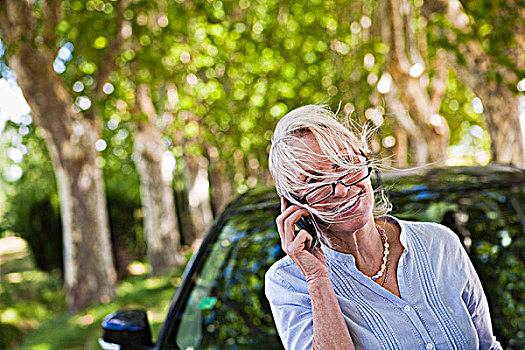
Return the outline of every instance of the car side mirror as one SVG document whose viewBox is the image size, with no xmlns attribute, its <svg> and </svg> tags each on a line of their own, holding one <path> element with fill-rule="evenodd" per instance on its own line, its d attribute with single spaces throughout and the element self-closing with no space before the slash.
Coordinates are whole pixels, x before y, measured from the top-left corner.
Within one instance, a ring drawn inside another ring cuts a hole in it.
<svg viewBox="0 0 525 350">
<path fill-rule="evenodd" d="M 102 323 L 103 335 L 99 342 L 100 346 L 104 349 L 150 349 L 153 347 L 151 331 L 148 319 L 145 310 L 124 310 L 114 313 L 108 314 L 104 319 Z"/>
</svg>

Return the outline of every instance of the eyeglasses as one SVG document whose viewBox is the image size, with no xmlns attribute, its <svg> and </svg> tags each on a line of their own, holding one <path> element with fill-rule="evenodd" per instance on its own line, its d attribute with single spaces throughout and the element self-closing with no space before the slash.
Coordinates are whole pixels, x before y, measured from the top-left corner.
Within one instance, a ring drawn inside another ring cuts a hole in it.
<svg viewBox="0 0 525 350">
<path fill-rule="evenodd" d="M 347 188 L 357 184 L 365 180 L 370 176 L 372 171 L 372 167 L 368 166 L 366 172 L 362 171 L 356 175 L 355 171 L 350 172 L 342 176 L 335 181 L 321 185 L 309 191 L 301 197 L 291 194 L 298 202 L 302 204 L 313 205 L 317 204 L 325 200 L 334 194 L 337 184 L 341 184 Z M 368 164 L 368 157 L 366 160 L 366 164 Z"/>
</svg>

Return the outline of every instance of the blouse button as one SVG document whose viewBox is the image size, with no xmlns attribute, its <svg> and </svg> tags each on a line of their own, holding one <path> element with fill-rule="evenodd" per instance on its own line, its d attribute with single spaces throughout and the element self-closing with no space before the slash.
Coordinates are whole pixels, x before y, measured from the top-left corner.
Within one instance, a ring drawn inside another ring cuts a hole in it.
<svg viewBox="0 0 525 350">
<path fill-rule="evenodd" d="M 405 305 L 403 309 L 405 312 L 409 312 L 411 310 L 410 306 L 406 305 Z"/>
<path fill-rule="evenodd" d="M 427 343 L 426 345 L 426 349 L 431 350 L 435 347 L 434 346 L 432 343 Z"/>
</svg>

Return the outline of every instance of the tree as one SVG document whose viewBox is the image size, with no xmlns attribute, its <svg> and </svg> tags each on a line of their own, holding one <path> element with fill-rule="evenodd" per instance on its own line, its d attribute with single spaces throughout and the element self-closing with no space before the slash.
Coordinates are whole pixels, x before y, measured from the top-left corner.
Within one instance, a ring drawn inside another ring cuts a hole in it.
<svg viewBox="0 0 525 350">
<path fill-rule="evenodd" d="M 437 50 L 438 55 L 431 60 L 426 55 L 426 33 L 424 23 L 416 17 L 415 10 L 408 1 L 390 0 L 380 4 L 377 13 L 376 26 L 380 26 L 381 35 L 384 42 L 388 44 L 390 48 L 385 69 L 383 76 L 390 81 L 389 87 L 378 86 L 379 91 L 390 95 L 386 97 L 386 104 L 397 119 L 397 129 L 403 129 L 403 133 L 397 132 L 397 138 L 403 145 L 405 136 L 409 141 L 412 164 L 421 165 L 431 162 L 435 164 L 443 164 L 447 158 L 447 149 L 449 144 L 450 132 L 446 119 L 439 114 L 441 99 L 445 92 L 448 68 L 446 63 L 444 50 Z M 398 165 L 404 165 L 406 161 L 402 158 L 406 150 L 398 149 Z M 429 90 L 430 68 L 435 68 Z"/>
<path fill-rule="evenodd" d="M 430 33 L 435 41 L 449 49 L 449 57 L 461 80 L 478 95 L 483 103 L 485 119 L 491 138 L 492 161 L 504 164 L 525 165 L 524 137 L 520 123 L 519 97 L 516 87 L 519 80 L 524 75 L 523 58 L 523 24 L 525 20 L 524 1 L 473 1 L 443 0 L 424 6 L 424 13 L 429 19 Z"/>
<path fill-rule="evenodd" d="M 12 30 L 3 20 L 6 39 L 16 32 L 26 34 L 21 40 L 8 40 L 11 56 L 16 59 L 16 45 L 45 53 L 49 72 L 55 80 L 47 79 L 51 97 L 64 102 L 62 107 L 48 107 L 42 119 L 58 111 L 73 120 L 65 137 L 75 138 L 78 130 L 95 130 L 82 134 L 86 146 L 96 140 L 109 147 L 97 155 L 94 151 L 84 158 L 108 171 L 118 172 L 121 160 L 131 161 L 131 138 L 135 137 L 137 167 L 141 174 L 143 198 L 161 198 L 146 191 L 168 188 L 160 176 L 153 176 L 141 162 L 151 155 L 158 170 L 160 153 L 171 152 L 176 158 L 175 191 L 184 243 L 190 244 L 195 236 L 192 226 L 200 233 L 210 220 L 208 192 L 213 213 L 218 213 L 231 196 L 250 187 L 271 183 L 267 170 L 267 154 L 273 126 L 289 110 L 308 103 L 328 104 L 342 116 L 381 127 L 378 135 L 372 141 L 373 150 L 394 156 L 396 166 L 445 161 L 448 143 L 457 143 L 475 126 L 484 125 L 480 114 L 475 114 L 470 105 L 476 93 L 483 101 L 495 161 L 517 163 L 523 158 L 515 85 L 523 70 L 519 48 L 523 41 L 516 28 L 522 28 L 523 12 L 511 1 L 463 1 L 463 8 L 452 0 L 430 1 L 389 0 L 375 1 L 259 1 L 169 2 L 165 0 L 118 1 L 57 1 L 11 4 L 4 0 L 4 9 L 24 7 L 30 15 L 14 21 L 31 27 L 27 30 Z M 76 51 L 59 78 L 48 65 L 64 61 L 62 49 Z M 57 127 L 47 135 L 57 154 L 70 149 L 58 143 L 58 136 L 68 128 Z M 145 218 L 147 225 L 170 216 L 170 231 L 175 231 L 168 204 L 164 209 L 168 214 Z M 120 134 L 129 135 L 126 152 L 122 151 Z M 25 74 L 19 73 L 19 80 L 41 72 L 35 70 Z M 36 93 L 37 89 L 26 81 L 25 90 Z M 147 216 L 154 212 L 145 204 L 143 212 Z M 469 23 L 457 21 L 467 17 Z"/>
<path fill-rule="evenodd" d="M 75 105 L 67 86 L 60 76 L 52 69 L 58 48 L 54 30 L 62 21 L 62 7 L 60 1 L 43 2 L 40 7 L 24 1 L 9 1 L 1 0 L 0 5 L 0 29 L 4 43 L 8 48 L 7 55 L 8 63 L 17 76 L 17 80 L 31 108 L 35 123 L 40 127 L 50 153 L 56 175 L 61 206 L 64 242 L 65 285 L 68 305 L 70 312 L 76 312 L 94 300 L 108 301 L 115 293 L 116 277 L 112 256 L 106 204 L 102 174 L 96 162 L 97 156 L 95 144 L 100 134 L 100 126 L 98 120 L 88 113 L 81 113 Z M 106 81 L 113 53 L 110 49 L 107 56 L 108 68 L 99 71 L 99 82 Z"/>
<path fill-rule="evenodd" d="M 134 146 L 136 163 L 140 175 L 142 204 L 144 211 L 144 222 L 148 256 L 152 269 L 152 274 L 158 274 L 172 268 L 182 265 L 184 259 L 180 252 L 180 235 L 178 230 L 173 193 L 173 169 L 166 168 L 166 155 L 173 159 L 172 154 L 167 151 L 167 147 L 162 142 L 162 125 L 161 118 L 156 118 L 157 114 L 152 103 L 148 85 L 142 84 L 137 87 L 136 106 L 144 118 L 142 122 L 137 123 Z M 157 119 L 157 126 L 154 120 Z"/>
</svg>

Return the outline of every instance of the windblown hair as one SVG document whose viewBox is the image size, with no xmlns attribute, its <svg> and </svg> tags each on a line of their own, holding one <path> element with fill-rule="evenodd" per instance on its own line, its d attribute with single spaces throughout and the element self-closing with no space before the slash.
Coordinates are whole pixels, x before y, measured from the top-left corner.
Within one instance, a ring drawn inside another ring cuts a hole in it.
<svg viewBox="0 0 525 350">
<path fill-rule="evenodd" d="M 335 210 L 319 210 L 320 206 L 310 206 L 298 203 L 294 196 L 312 189 L 323 182 L 329 182 L 352 171 L 362 171 L 366 166 L 362 153 L 369 155 L 368 138 L 374 130 L 365 126 L 360 127 L 348 118 L 344 121 L 339 121 L 337 116 L 324 105 L 307 105 L 289 112 L 278 123 L 273 133 L 269 159 L 269 169 L 275 183 L 278 194 L 285 197 L 291 202 L 304 207 L 327 223 L 334 223 L 339 221 L 339 214 L 349 209 L 342 204 Z M 380 189 L 378 198 L 374 202 L 374 215 L 383 215 L 389 212 L 391 206 Z M 304 138 L 307 134 L 311 134 L 319 144 L 322 154 L 318 154 L 306 146 Z M 320 175 L 318 164 L 334 164 L 334 170 Z M 311 183 L 306 183 L 301 180 L 307 177 L 316 180 Z M 375 160 L 370 160 L 368 165 L 376 168 Z M 320 160 L 312 165 L 311 156 Z"/>
</svg>

